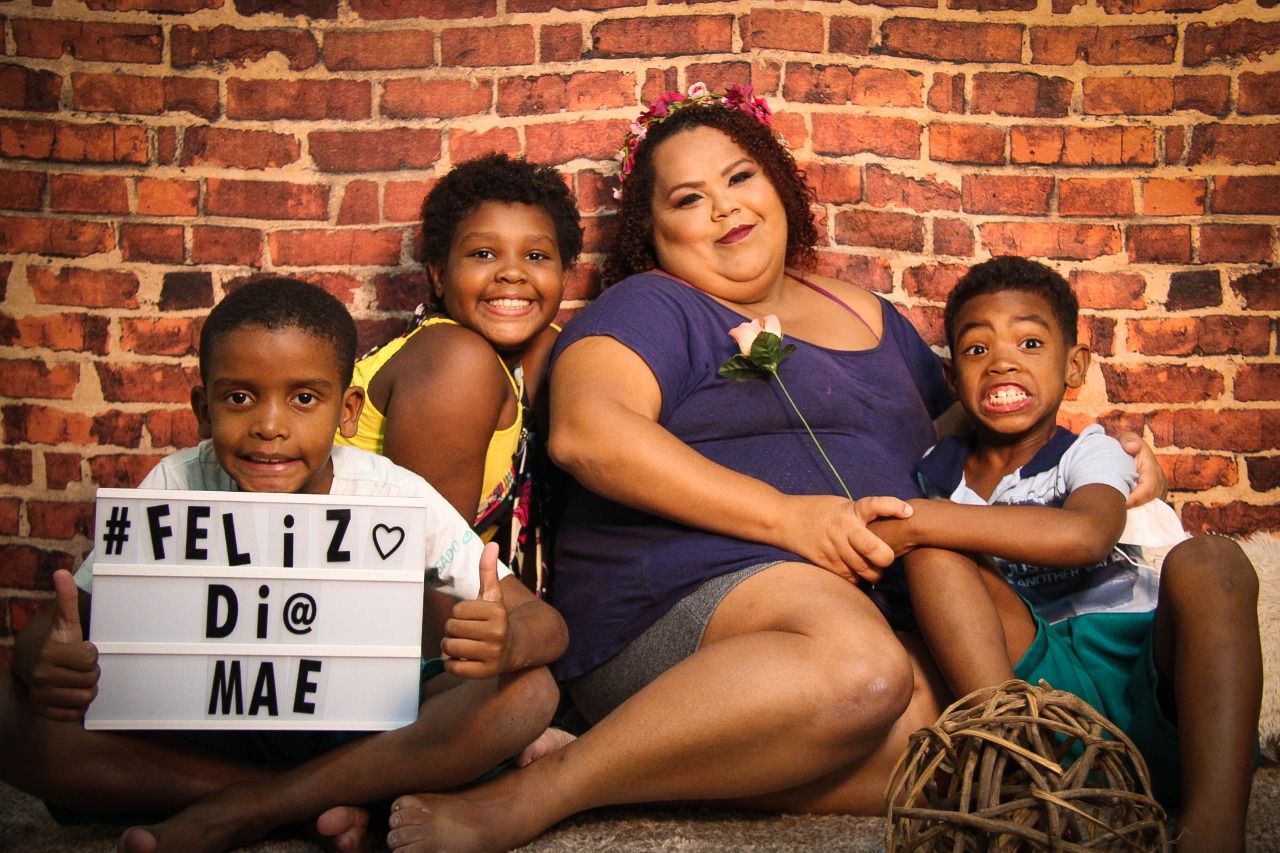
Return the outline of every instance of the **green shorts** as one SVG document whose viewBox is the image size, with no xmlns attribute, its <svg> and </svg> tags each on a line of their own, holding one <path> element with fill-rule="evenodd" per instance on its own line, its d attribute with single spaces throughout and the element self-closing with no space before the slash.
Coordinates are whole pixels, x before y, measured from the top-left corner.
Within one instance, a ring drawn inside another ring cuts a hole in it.
<svg viewBox="0 0 1280 853">
<path fill-rule="evenodd" d="M 1154 659 L 1154 611 L 1142 613 L 1106 613 L 1078 615 L 1050 625 L 1036 614 L 1037 631 L 1035 640 L 1015 669 L 1015 676 L 1037 686 L 1043 678 L 1052 688 L 1073 693 L 1104 715 L 1132 740 L 1148 764 L 1154 797 L 1168 808 L 1177 808 L 1181 801 L 1181 760 L 1177 727 L 1164 715 L 1157 697 L 1158 676 Z"/>
</svg>

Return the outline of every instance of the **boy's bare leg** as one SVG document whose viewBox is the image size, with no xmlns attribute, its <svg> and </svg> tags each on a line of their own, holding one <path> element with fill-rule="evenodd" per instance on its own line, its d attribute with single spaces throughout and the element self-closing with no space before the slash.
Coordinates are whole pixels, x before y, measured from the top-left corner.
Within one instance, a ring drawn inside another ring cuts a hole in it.
<svg viewBox="0 0 1280 853">
<path fill-rule="evenodd" d="M 1262 688 L 1262 663 L 1257 615 L 1258 579 L 1245 553 L 1231 540 L 1213 536 L 1201 536 L 1179 545 L 1168 554 L 1161 570 L 1160 593 L 1155 619 L 1155 659 L 1160 678 L 1160 697 L 1163 708 L 1176 708 L 1183 773 L 1180 851 L 1214 851 L 1225 853 L 1245 850 L 1245 828 L 1253 774 Z"/>
<path fill-rule="evenodd" d="M 914 683 L 909 657 L 868 598 L 842 578 L 811 566 L 786 562 L 756 574 L 735 587 L 717 607 L 697 652 L 666 672 L 568 746 L 524 768 L 458 794 L 401 797 L 393 807 L 388 844 L 398 850 L 504 851 L 531 839 L 566 816 L 593 807 L 621 803 L 740 799 L 801 786 L 863 761 L 877 750 L 908 706 Z"/>
<path fill-rule="evenodd" d="M 980 688 L 998 685 L 1014 677 L 1001 615 L 982 576 L 984 572 L 970 556 L 956 552 L 931 548 L 911 550 L 903 559 L 912 605 L 923 636 L 948 685 L 958 698 Z"/>
<path fill-rule="evenodd" d="M 268 779 L 232 784 L 198 801 L 170 819 L 150 827 L 133 827 L 121 837 L 121 850 L 130 853 L 190 853 L 225 850 L 256 840 L 277 827 L 315 818 L 325 828 L 341 822 L 343 813 L 331 808 L 344 802 L 364 803 L 387 799 L 407 791 L 438 790 L 465 784 L 515 754 L 545 730 L 556 707 L 558 692 L 548 670 L 538 667 L 486 681 L 462 681 L 443 674 L 430 682 L 457 681 L 456 686 L 426 698 L 417 722 L 397 730 L 370 735 Z"/>
</svg>

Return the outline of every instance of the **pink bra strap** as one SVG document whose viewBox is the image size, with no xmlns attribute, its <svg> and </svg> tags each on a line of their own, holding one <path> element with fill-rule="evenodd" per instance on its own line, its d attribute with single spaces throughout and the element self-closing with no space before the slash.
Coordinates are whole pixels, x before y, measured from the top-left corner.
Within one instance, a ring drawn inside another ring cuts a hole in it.
<svg viewBox="0 0 1280 853">
<path fill-rule="evenodd" d="M 799 282 L 838 304 L 856 317 L 864 325 L 878 342 L 880 339 L 880 335 L 876 333 L 873 327 L 862 317 L 860 313 L 837 296 L 818 284 L 809 281 L 803 277 L 795 276 L 791 276 Z"/>
</svg>

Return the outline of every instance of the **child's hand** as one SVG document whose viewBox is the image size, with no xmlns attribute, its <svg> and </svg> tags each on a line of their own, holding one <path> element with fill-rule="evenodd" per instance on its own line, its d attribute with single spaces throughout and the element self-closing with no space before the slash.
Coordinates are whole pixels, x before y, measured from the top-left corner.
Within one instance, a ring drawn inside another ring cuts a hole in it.
<svg viewBox="0 0 1280 853">
<path fill-rule="evenodd" d="M 457 602 L 446 625 L 446 635 L 441 644 L 446 671 L 463 678 L 478 679 L 492 678 L 505 671 L 505 657 L 509 636 L 509 620 L 497 568 L 498 545 L 490 543 L 485 546 L 479 565 L 480 595 L 477 600 Z"/>
<path fill-rule="evenodd" d="M 84 640 L 79 611 L 79 592 L 70 571 L 60 570 L 54 573 L 55 607 L 49 629 L 29 663 L 18 674 L 28 690 L 32 713 L 59 722 L 72 722 L 82 718 L 96 694 L 100 674 L 97 648 Z"/>
</svg>

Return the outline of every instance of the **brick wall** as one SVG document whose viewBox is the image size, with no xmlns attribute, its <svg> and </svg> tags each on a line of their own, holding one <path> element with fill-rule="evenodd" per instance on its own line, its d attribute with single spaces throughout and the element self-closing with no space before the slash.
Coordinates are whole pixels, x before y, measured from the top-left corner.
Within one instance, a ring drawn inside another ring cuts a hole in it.
<svg viewBox="0 0 1280 853">
<path fill-rule="evenodd" d="M 12 636 L 47 600 L 50 574 L 87 550 L 95 488 L 133 485 L 160 457 L 197 439 L 187 401 L 200 318 L 230 284 L 269 269 L 320 282 L 350 305 L 369 344 L 397 331 L 424 284 L 414 262 L 417 211 L 427 187 L 453 162 L 495 149 L 558 165 L 573 185 L 585 216 L 588 250 L 567 297 L 566 313 L 588 300 L 610 225 L 611 156 L 640 105 L 667 89 L 749 82 L 768 98 L 818 190 L 825 241 L 821 269 L 890 295 L 935 343 L 946 289 L 972 260 L 1014 251 L 1046 259 L 1072 279 L 1085 305 L 1084 334 L 1100 356 L 1069 418 L 1078 425 L 1085 411 L 1141 431 L 1161 455 L 1187 526 L 1233 533 L 1280 528 L 1280 367 L 1275 343 L 1280 294 L 1276 228 L 1280 204 L 1280 11 L 1276 0 L 936 0 L 740 3 L 603 0 L 0 0 L 0 416 L 0 668 L 6 664 Z"/>
</svg>

